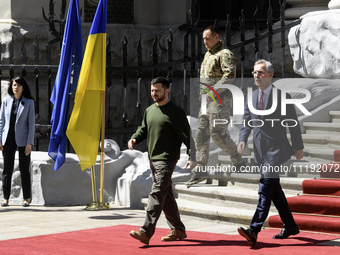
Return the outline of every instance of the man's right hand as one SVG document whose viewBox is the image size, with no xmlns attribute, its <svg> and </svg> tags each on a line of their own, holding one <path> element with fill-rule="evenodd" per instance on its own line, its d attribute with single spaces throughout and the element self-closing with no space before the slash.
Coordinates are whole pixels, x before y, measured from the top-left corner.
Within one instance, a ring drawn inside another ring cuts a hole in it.
<svg viewBox="0 0 340 255">
<path fill-rule="evenodd" d="M 128 148 L 131 150 L 133 150 L 133 146 L 136 142 L 136 139 L 130 139 L 128 142 Z"/>
<path fill-rule="evenodd" d="M 194 169 L 197 165 L 197 162 L 195 161 L 189 161 L 191 160 L 187 161 L 185 168 L 188 168 L 189 166 L 189 170 L 190 170 Z"/>
<path fill-rule="evenodd" d="M 241 141 L 237 146 L 237 150 L 240 155 L 243 155 L 243 152 L 245 148 L 245 142 Z"/>
</svg>

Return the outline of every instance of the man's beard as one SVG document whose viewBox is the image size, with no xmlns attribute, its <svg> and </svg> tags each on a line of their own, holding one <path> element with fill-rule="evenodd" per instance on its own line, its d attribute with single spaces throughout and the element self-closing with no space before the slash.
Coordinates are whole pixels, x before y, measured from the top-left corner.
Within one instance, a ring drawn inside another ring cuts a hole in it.
<svg viewBox="0 0 340 255">
<path fill-rule="evenodd" d="M 153 98 L 155 102 L 163 102 L 161 101 L 165 100 L 165 96 L 163 95 L 159 95 L 156 99 L 155 97 Z"/>
</svg>

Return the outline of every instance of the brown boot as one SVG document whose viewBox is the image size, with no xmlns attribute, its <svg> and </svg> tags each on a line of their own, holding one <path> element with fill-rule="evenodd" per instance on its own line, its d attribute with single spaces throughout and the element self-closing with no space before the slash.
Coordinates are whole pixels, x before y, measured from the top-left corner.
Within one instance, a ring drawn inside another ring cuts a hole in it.
<svg viewBox="0 0 340 255">
<path fill-rule="evenodd" d="M 173 241 L 185 239 L 187 236 L 185 232 L 186 231 L 184 231 L 173 229 L 169 234 L 168 236 L 165 236 L 161 238 L 161 240 L 166 242 L 167 241 Z"/>
<path fill-rule="evenodd" d="M 133 230 L 130 232 L 130 236 L 134 238 L 147 245 L 149 244 L 149 242 L 150 238 L 147 236 L 145 232 L 138 230 L 140 231 L 136 231 Z"/>
</svg>

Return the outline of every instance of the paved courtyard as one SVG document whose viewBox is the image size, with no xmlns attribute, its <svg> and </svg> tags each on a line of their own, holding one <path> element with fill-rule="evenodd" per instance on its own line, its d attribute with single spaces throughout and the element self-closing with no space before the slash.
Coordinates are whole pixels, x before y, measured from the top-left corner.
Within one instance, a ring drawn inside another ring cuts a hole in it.
<svg viewBox="0 0 340 255">
<path fill-rule="evenodd" d="M 0 240 L 3 240 L 51 234 L 111 226 L 123 224 L 128 225 L 135 225 L 135 230 L 138 230 L 140 225 L 144 223 L 145 210 L 132 210 L 128 208 L 119 206 L 111 205 L 109 210 L 90 211 L 85 209 L 85 206 L 75 206 L 55 207 L 37 206 L 33 205 L 25 208 L 19 205 L 11 205 L 9 206 L 0 208 L 1 227 L 0 228 Z M 237 234 L 237 228 L 239 224 L 207 220 L 186 215 L 182 215 L 182 219 L 187 229 L 186 230 L 230 234 Z M 162 215 L 157 225 L 158 228 L 168 228 L 164 215 Z"/>
</svg>

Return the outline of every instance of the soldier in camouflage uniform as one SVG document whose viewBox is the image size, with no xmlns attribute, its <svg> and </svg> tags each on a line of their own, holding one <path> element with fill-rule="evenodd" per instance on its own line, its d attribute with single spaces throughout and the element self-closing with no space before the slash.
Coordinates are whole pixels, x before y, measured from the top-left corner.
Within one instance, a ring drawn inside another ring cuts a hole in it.
<svg viewBox="0 0 340 255">
<path fill-rule="evenodd" d="M 204 168 L 207 165 L 209 157 L 209 149 L 210 135 L 214 142 L 226 153 L 231 157 L 232 164 L 237 168 L 245 164 L 242 158 L 238 153 L 236 144 L 230 137 L 227 131 L 228 125 L 226 124 L 213 126 L 212 124 L 214 119 L 227 119 L 229 124 L 232 102 L 232 95 L 228 89 L 218 89 L 216 90 L 220 97 L 223 105 L 220 105 L 219 100 L 215 97 L 217 104 L 212 101 L 211 97 L 207 96 L 207 114 L 203 114 L 199 113 L 198 122 L 198 126 L 196 134 L 196 143 L 197 153 L 196 158 L 198 165 L 195 172 L 194 170 L 189 181 L 185 183 L 188 187 L 207 179 L 208 175 L 205 171 L 201 172 L 199 170 Z M 219 40 L 219 29 L 213 25 L 204 30 L 203 34 L 204 44 L 208 50 L 205 55 L 204 59 L 201 66 L 200 77 L 200 82 L 212 86 L 216 84 L 231 84 L 236 75 L 236 59 L 231 51 L 224 47 L 223 41 Z M 202 88 L 207 89 L 207 86 L 201 85 Z"/>
</svg>

